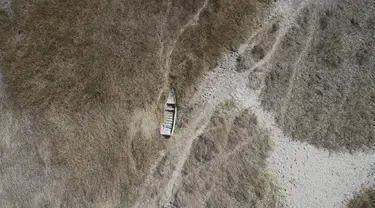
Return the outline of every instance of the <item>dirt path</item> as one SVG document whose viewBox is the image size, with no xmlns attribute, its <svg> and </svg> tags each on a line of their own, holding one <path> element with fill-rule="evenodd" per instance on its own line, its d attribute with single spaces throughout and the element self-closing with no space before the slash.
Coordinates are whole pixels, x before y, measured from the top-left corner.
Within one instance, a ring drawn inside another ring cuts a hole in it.
<svg viewBox="0 0 375 208">
<path fill-rule="evenodd" d="M 281 192 L 285 198 L 285 204 L 289 207 L 345 207 L 346 199 L 350 198 L 354 193 L 362 188 L 374 185 L 375 177 L 375 153 L 357 153 L 353 154 L 345 153 L 330 153 L 325 150 L 318 149 L 311 145 L 293 141 L 284 135 L 276 123 L 273 114 L 264 110 L 261 106 L 259 99 L 259 92 L 247 88 L 246 84 L 245 73 L 239 74 L 231 70 L 219 68 L 209 75 L 208 81 L 204 86 L 211 88 L 215 88 L 208 83 L 214 83 L 209 80 L 221 80 L 222 77 L 226 77 L 226 82 L 236 83 L 233 91 L 230 90 L 231 97 L 235 103 L 243 109 L 249 109 L 254 113 L 263 129 L 266 129 L 274 140 L 274 149 L 269 160 L 270 167 L 273 171 L 274 175 L 282 188 L 286 190 Z M 216 84 L 216 89 L 225 91 L 225 87 L 221 84 Z"/>
<path fill-rule="evenodd" d="M 375 153 L 357 153 L 353 154 L 345 153 L 329 153 L 328 151 L 318 149 L 308 144 L 293 141 L 289 138 L 283 135 L 282 131 L 277 125 L 271 112 L 266 112 L 261 106 L 259 100 L 259 92 L 248 89 L 244 77 L 247 77 L 248 72 L 244 72 L 240 76 L 236 76 L 232 70 L 217 69 L 208 79 L 219 79 L 225 77 L 227 83 L 235 83 L 235 89 L 231 96 L 235 102 L 243 108 L 247 108 L 251 109 L 258 119 L 261 126 L 269 131 L 274 141 L 275 146 L 272 154 L 269 159 L 270 167 L 273 171 L 276 178 L 280 185 L 285 190 L 281 192 L 285 197 L 285 204 L 289 207 L 345 207 L 346 200 L 363 187 L 368 187 L 374 185 L 375 173 Z M 286 32 L 284 29 L 279 35 L 272 48 L 263 61 L 257 63 L 254 67 L 259 67 L 271 60 L 274 52 L 280 44 L 280 40 L 285 36 Z M 221 90 L 223 84 L 219 81 L 217 85 L 203 87 Z M 234 61 L 235 56 L 226 61 L 225 66 L 231 66 Z M 302 8 L 297 9 L 299 12 Z M 310 47 L 307 43 L 306 47 Z"/>
<path fill-rule="evenodd" d="M 214 106 L 217 106 L 214 104 L 212 105 L 208 104 L 203 108 L 202 107 L 202 112 L 197 112 L 195 119 L 191 123 L 188 128 L 184 129 L 179 133 L 175 135 L 175 139 L 182 142 L 176 149 L 172 150 L 171 155 L 172 155 L 178 158 L 177 163 L 172 175 L 167 184 L 164 188 L 163 194 L 161 197 L 160 204 L 163 205 L 168 203 L 172 198 L 176 189 L 178 189 L 180 178 L 181 172 L 183 167 L 190 155 L 192 146 L 194 142 L 203 131 L 206 127 L 215 109 Z"/>
<path fill-rule="evenodd" d="M 164 39 L 165 33 L 167 33 L 168 32 L 166 28 L 172 2 L 168 0 L 167 4 L 167 8 L 164 20 L 162 26 L 161 24 L 160 33 L 162 37 L 159 38 L 161 47 L 160 52 L 159 51 L 161 70 L 165 71 L 164 76 L 165 81 L 165 85 L 164 89 L 161 90 L 158 97 L 157 102 L 159 102 L 162 95 L 165 90 L 169 89 L 170 85 L 169 80 L 169 75 L 171 71 L 171 66 L 170 68 L 171 60 L 171 56 L 176 47 L 177 42 L 186 30 L 188 28 L 193 26 L 198 23 L 201 14 L 206 8 L 208 4 L 209 0 L 204 0 L 203 4 L 202 4 L 193 16 L 188 20 L 186 24 L 182 25 L 175 36 L 175 38 L 169 42 Z"/>
<path fill-rule="evenodd" d="M 191 148 L 195 140 L 205 129 L 216 107 L 226 99 L 232 99 L 240 109 L 250 109 L 256 116 L 262 128 L 269 132 L 274 141 L 274 148 L 269 160 L 270 167 L 281 188 L 281 193 L 284 197 L 286 207 L 344 207 L 347 199 L 362 187 L 374 185 L 375 173 L 375 153 L 357 153 L 353 154 L 345 153 L 331 153 L 327 151 L 318 149 L 308 144 L 292 141 L 291 138 L 286 137 L 276 123 L 272 112 L 267 112 L 261 107 L 259 91 L 252 90 L 247 86 L 249 73 L 256 68 L 267 64 L 272 61 L 274 55 L 288 31 L 295 23 L 296 19 L 300 13 L 312 1 L 293 0 L 280 1 L 271 13 L 283 16 L 278 34 L 272 47 L 263 59 L 252 66 L 250 70 L 240 73 L 236 72 L 237 58 L 249 47 L 254 45 L 255 38 L 264 28 L 258 29 L 240 49 L 238 53 L 230 53 L 217 68 L 207 74 L 203 82 L 189 105 L 195 106 L 187 128 L 179 130 L 175 137 L 176 144 L 170 151 L 171 158 L 175 158 L 175 168 L 157 197 L 158 204 L 142 204 L 142 207 L 159 207 L 173 200 L 173 196 L 180 184 L 180 175 L 183 167 L 191 152 Z M 311 24 L 305 48 L 301 56 L 309 49 L 315 27 Z M 248 142 L 246 140 L 234 149 L 240 149 Z M 298 71 L 298 59 L 294 69 Z M 267 22 L 262 27 L 269 26 Z"/>
<path fill-rule="evenodd" d="M 248 88 L 246 78 L 251 70 L 239 74 L 235 70 L 236 58 L 240 55 L 235 53 L 229 55 L 225 61 L 213 72 L 209 73 L 194 99 L 199 104 L 204 103 L 208 100 L 215 100 L 217 94 L 227 95 L 233 99 L 237 105 L 242 106 L 243 109 L 249 108 L 257 117 L 261 126 L 270 132 L 275 144 L 273 152 L 269 159 L 270 167 L 273 171 L 275 176 L 281 187 L 285 189 L 282 193 L 285 197 L 285 204 L 289 207 L 344 207 L 346 202 L 345 200 L 349 198 L 363 186 L 369 186 L 374 185 L 375 173 L 375 153 L 368 154 L 362 153 L 351 154 L 347 153 L 330 153 L 327 151 L 318 149 L 308 144 L 293 141 L 289 138 L 283 135 L 282 131 L 276 124 L 274 117 L 271 112 L 266 112 L 261 106 L 259 100 L 259 93 Z M 272 48 L 262 61 L 257 63 L 252 67 L 254 68 L 267 64 L 272 58 L 279 45 L 300 12 L 310 2 L 306 1 L 300 1 L 298 7 L 288 8 L 288 12 L 294 10 L 293 16 L 287 16 L 284 24 L 284 29 L 280 31 Z M 314 25 L 312 25 L 304 51 L 308 50 L 314 29 Z M 240 52 L 245 51 L 246 47 L 242 47 Z M 247 45 L 253 45 L 250 39 Z M 186 155 L 189 155 L 190 150 L 186 150 Z M 181 140 L 188 138 L 181 136 Z M 176 175 L 180 171 L 176 169 Z M 281 6 L 277 8 L 286 8 Z"/>
<path fill-rule="evenodd" d="M 292 93 L 295 81 L 297 78 L 298 74 L 301 69 L 301 62 L 305 57 L 309 51 L 311 47 L 312 41 L 315 34 L 316 28 L 316 23 L 317 23 L 319 19 L 318 18 L 317 11 L 315 10 L 309 24 L 310 24 L 308 31 L 308 35 L 303 49 L 302 51 L 295 62 L 292 67 L 293 69 L 292 75 L 289 81 L 287 92 L 280 110 L 281 111 L 282 119 L 284 119 L 284 116 L 288 106 Z M 283 121 L 280 122 L 283 123 Z"/>
</svg>

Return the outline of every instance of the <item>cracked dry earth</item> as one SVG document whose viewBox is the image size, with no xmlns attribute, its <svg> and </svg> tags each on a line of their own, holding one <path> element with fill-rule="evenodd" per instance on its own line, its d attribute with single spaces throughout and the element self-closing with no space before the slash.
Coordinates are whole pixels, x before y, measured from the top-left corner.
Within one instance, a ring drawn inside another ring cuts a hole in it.
<svg viewBox="0 0 375 208">
<path fill-rule="evenodd" d="M 231 47 L 213 68 L 203 74 L 192 94 L 179 100 L 178 125 L 174 136 L 167 140 L 157 136 L 158 116 L 151 112 L 156 109 L 138 109 L 130 114 L 122 109 L 123 102 L 131 103 L 121 93 L 122 82 L 131 82 L 119 72 L 100 81 L 110 80 L 111 85 L 102 88 L 114 90 L 108 96 L 118 96 L 122 102 L 104 105 L 103 109 L 88 111 L 75 110 L 76 115 L 71 115 L 69 101 L 84 106 L 76 96 L 55 91 L 71 100 L 60 103 L 51 98 L 52 105 L 44 111 L 25 111 L 9 107 L 7 101 L 30 100 L 34 106 L 40 90 L 25 98 L 22 93 L 7 93 L 10 75 L 5 69 L 0 72 L 0 105 L 1 149 L 0 203 L 5 207 L 130 207 L 138 208 L 155 207 L 289 207 L 293 208 L 312 207 L 345 207 L 353 196 L 364 188 L 373 188 L 375 184 L 375 85 L 373 81 L 375 77 L 375 2 L 370 0 L 348 1 L 279 0 L 270 3 L 257 27 L 241 40 L 238 47 Z M 185 74 L 173 71 L 180 52 L 187 59 L 181 65 L 188 65 L 205 55 L 184 48 L 194 32 L 202 32 L 196 27 L 208 23 L 206 10 L 221 12 L 215 0 L 191 1 L 193 11 L 187 18 L 180 13 L 176 1 L 163 1 L 162 16 L 152 7 L 149 12 L 156 12 L 143 32 L 152 31 L 146 38 L 149 44 L 157 43 L 153 53 L 157 54 L 156 64 L 139 59 L 137 63 L 158 68 L 154 79 L 165 81 L 137 93 L 138 98 L 146 91 L 151 90 L 158 101 L 162 100 L 164 90 Z M 96 81 L 98 72 L 81 75 L 72 69 L 72 75 L 92 77 Z M 0 9 L 11 9 L 10 1 L 0 1 Z M 182 19 L 183 24 L 174 25 L 174 15 Z M 134 28 L 137 22 L 125 22 L 129 28 Z M 82 93 L 83 101 L 91 102 L 90 97 Z M 23 34 L 10 40 L 22 42 Z M 73 66 L 76 62 L 69 60 L 63 67 Z M 123 59 L 137 59 L 126 57 L 112 60 L 122 63 Z M 93 81 L 82 78 L 84 85 Z M 212 27 L 210 31 L 220 33 L 219 29 Z M 143 50 L 148 47 L 135 41 Z M 79 25 L 88 20 L 80 17 Z M 55 136 L 58 141 L 44 139 Z M 126 10 L 114 1 L 114 6 Z M 116 21 L 109 17 L 108 25 Z M 77 89 L 90 92 L 78 85 Z M 133 41 L 131 34 L 127 39 Z"/>
</svg>

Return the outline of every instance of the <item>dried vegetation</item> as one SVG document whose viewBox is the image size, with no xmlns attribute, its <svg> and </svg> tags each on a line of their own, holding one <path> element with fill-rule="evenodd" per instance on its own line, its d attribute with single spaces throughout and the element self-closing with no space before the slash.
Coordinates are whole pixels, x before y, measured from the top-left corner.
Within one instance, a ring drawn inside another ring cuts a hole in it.
<svg viewBox="0 0 375 208">
<path fill-rule="evenodd" d="M 209 1 L 204 8 L 204 1 L 166 1 L 161 0 L 145 1 L 126 0 L 122 1 L 22 0 L 14 0 L 8 10 L 0 10 L 0 55 L 1 91 L 0 122 L 1 183 L 0 203 L 5 206 L 66 207 L 130 207 L 139 195 L 140 187 L 151 165 L 156 159 L 158 151 L 165 148 L 165 141 L 158 136 L 159 108 L 163 102 L 163 92 L 173 85 L 183 100 L 198 81 L 203 72 L 213 66 L 222 53 L 241 42 L 255 25 L 256 19 L 263 11 L 264 2 L 237 0 L 221 0 Z M 189 23 L 202 7 L 194 25 Z"/>
<path fill-rule="evenodd" d="M 375 206 L 375 190 L 371 189 L 368 189 L 364 190 L 360 193 L 356 195 L 353 199 L 350 200 L 348 204 L 348 208 L 374 208 Z"/>
<path fill-rule="evenodd" d="M 206 131 L 197 139 L 193 145 L 193 151 L 184 167 L 182 174 L 182 185 L 177 192 L 175 196 L 175 204 L 179 207 L 280 207 L 277 193 L 277 188 L 274 183 L 266 168 L 266 159 L 271 148 L 270 139 L 265 131 L 259 128 L 257 121 L 253 114 L 246 110 L 242 111 L 237 115 L 228 109 L 233 109 L 229 105 L 219 107 L 212 117 Z"/>
<path fill-rule="evenodd" d="M 374 18 L 375 5 L 373 1 L 360 0 L 355 2 L 349 1 L 342 1 L 329 7 L 321 8 L 305 8 L 297 21 L 297 25 L 289 29 L 282 41 L 280 47 L 276 52 L 272 61 L 266 69 L 265 87 L 262 92 L 262 103 L 265 108 L 276 112 L 277 121 L 287 134 L 298 140 L 307 142 L 316 146 L 332 150 L 366 150 L 374 148 L 375 140 L 375 86 L 373 80 L 375 75 L 374 66 L 375 61 L 373 57 L 375 40 L 373 35 L 375 31 Z"/>
</svg>

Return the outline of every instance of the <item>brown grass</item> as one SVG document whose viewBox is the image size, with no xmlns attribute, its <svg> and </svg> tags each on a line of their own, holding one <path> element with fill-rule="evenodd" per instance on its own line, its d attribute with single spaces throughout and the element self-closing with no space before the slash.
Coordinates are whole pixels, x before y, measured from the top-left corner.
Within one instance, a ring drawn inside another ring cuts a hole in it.
<svg viewBox="0 0 375 208">
<path fill-rule="evenodd" d="M 128 108 L 141 107 L 151 103 L 163 84 L 163 74 L 160 70 L 158 52 L 160 45 L 158 37 L 153 34 L 157 33 L 162 11 L 158 7 L 157 2 L 113 2 L 109 4 L 99 1 L 15 1 L 13 5 L 14 17 L 10 19 L 10 28 L 6 53 L 4 61 L 7 70 L 3 70 L 5 83 L 14 108 L 25 110 L 44 109 L 51 105 L 58 105 L 70 111 L 74 110 L 89 109 L 93 107 L 119 101 L 127 104 Z M 131 12 L 137 10 L 144 11 L 139 13 Z M 148 16 L 154 14 L 154 19 Z"/>
<path fill-rule="evenodd" d="M 375 104 L 375 85 L 373 81 L 375 74 L 373 68 L 375 61 L 372 56 L 375 45 L 375 40 L 373 35 L 375 31 L 373 13 L 373 1 L 344 1 L 337 5 L 324 9 L 309 8 L 304 9 L 297 21 L 297 25 L 291 28 L 283 39 L 270 64 L 266 71 L 265 87 L 262 93 L 262 104 L 266 109 L 275 111 L 277 121 L 287 134 L 297 140 L 307 142 L 321 148 L 338 151 L 366 150 L 375 148 Z"/>
<path fill-rule="evenodd" d="M 193 152 L 184 167 L 182 174 L 182 183 L 177 192 L 175 198 L 175 204 L 179 207 L 278 207 L 277 189 L 266 169 L 266 159 L 271 148 L 270 139 L 266 133 L 258 127 L 256 118 L 250 112 L 246 110 L 237 115 L 232 112 L 233 108 L 226 104 L 227 106 L 220 106 L 211 119 L 206 131 L 200 136 L 193 145 Z"/>
<path fill-rule="evenodd" d="M 365 189 L 367 190 L 363 190 L 361 193 L 357 194 L 354 198 L 350 200 L 348 204 L 348 208 L 374 208 L 375 206 L 375 190 L 373 189 Z"/>
<path fill-rule="evenodd" d="M 181 97 L 196 83 L 204 70 L 214 66 L 223 53 L 237 47 L 248 35 L 255 26 L 263 11 L 264 2 L 238 0 L 234 1 L 224 0 L 209 1 L 207 7 L 202 10 L 197 25 L 193 25 L 180 34 L 180 28 L 192 18 L 203 2 L 197 0 L 180 3 L 174 1 L 170 3 L 161 1 L 131 1 L 106 3 L 99 1 L 43 1 L 39 0 L 29 1 L 18 0 L 11 5 L 14 13 L 10 16 L 3 12 L 2 30 L 6 32 L 1 35 L 4 70 L 4 79 L 13 108 L 17 110 L 42 110 L 52 105 L 57 105 L 69 111 L 78 111 L 119 101 L 132 110 L 134 106 L 143 107 L 152 104 L 160 91 L 164 90 L 165 74 L 171 72 L 167 78 L 172 78 L 172 83 Z M 171 59 L 171 66 L 166 66 L 167 59 Z M 171 57 L 167 56 L 167 51 L 172 51 Z M 160 53 L 161 48 L 165 49 Z"/>
<path fill-rule="evenodd" d="M 13 205 L 24 207 L 30 206 L 67 207 L 130 207 L 139 195 L 139 188 L 150 166 L 156 159 L 158 151 L 165 148 L 165 141 L 158 136 L 159 107 L 164 101 L 158 97 L 169 86 L 171 77 L 180 97 L 188 96 L 184 93 L 197 83 L 206 66 L 212 66 L 225 50 L 239 43 L 254 25 L 253 19 L 262 13 L 262 5 L 254 1 L 237 1 L 222 0 L 210 1 L 208 6 L 200 16 L 199 24 L 188 28 L 180 37 L 170 58 L 165 55 L 171 48 L 180 28 L 193 16 L 203 1 L 159 1 L 111 1 L 33 0 L 29 1 L 15 0 L 12 4 L 11 11 L 0 11 L 0 71 L 6 97 L 0 109 L 1 161 L 1 183 L 4 191 L 0 195 L 0 203 L 5 207 Z M 166 63 L 170 59 L 171 74 Z"/>
<path fill-rule="evenodd" d="M 259 23 L 259 20 L 263 14 L 264 5 L 261 1 L 231 0 L 217 0 L 213 1 L 209 1 L 207 7 L 200 15 L 199 24 L 192 27 L 180 36 L 180 40 L 177 44 L 172 57 L 172 66 L 170 76 L 172 80 L 172 84 L 177 90 L 178 94 L 184 97 L 195 91 L 191 83 L 196 83 L 199 79 L 204 71 L 212 68 L 217 64 L 217 60 L 226 52 L 232 50 L 236 50 L 239 44 L 244 41 Z"/>
</svg>

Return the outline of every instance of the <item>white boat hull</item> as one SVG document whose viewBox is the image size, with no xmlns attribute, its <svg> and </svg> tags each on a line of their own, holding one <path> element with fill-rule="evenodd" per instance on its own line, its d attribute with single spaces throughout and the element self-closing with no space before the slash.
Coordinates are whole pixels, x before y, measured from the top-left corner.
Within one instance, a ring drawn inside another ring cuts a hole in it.
<svg viewBox="0 0 375 208">
<path fill-rule="evenodd" d="M 164 119 L 162 124 L 161 125 L 160 133 L 164 136 L 172 136 L 174 132 L 176 122 L 177 114 L 176 98 L 173 90 L 172 89 L 165 105 L 164 112 Z"/>
</svg>

